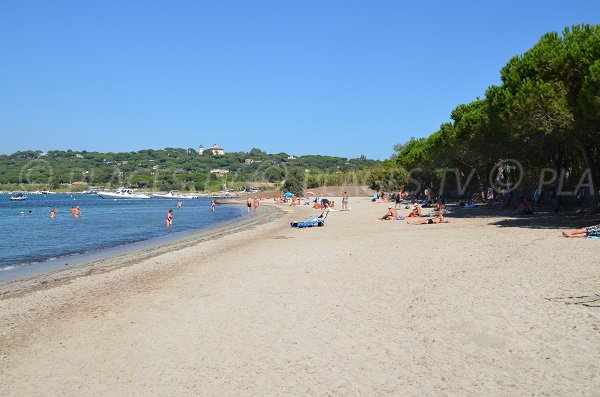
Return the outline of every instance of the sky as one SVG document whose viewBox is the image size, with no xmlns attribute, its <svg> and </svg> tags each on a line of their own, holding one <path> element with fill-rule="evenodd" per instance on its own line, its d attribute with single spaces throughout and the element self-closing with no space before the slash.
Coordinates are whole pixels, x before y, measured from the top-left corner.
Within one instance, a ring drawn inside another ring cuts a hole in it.
<svg viewBox="0 0 600 397">
<path fill-rule="evenodd" d="M 558 31 L 575 24 L 600 22 L 600 1 L 440 1 L 418 2 L 388 1 L 148 1 L 18 1 L 0 1 L 0 153 L 7 154 L 20 150 L 79 150 L 111 152 L 171 147 L 188 148 L 218 144 L 228 151 L 248 151 L 255 146 L 269 153 L 314 154 L 385 159 L 392 154 L 394 144 L 434 133 L 457 105 L 483 97 L 488 86 L 500 84 L 500 69 L 514 56 L 527 51 L 545 32 Z"/>
</svg>

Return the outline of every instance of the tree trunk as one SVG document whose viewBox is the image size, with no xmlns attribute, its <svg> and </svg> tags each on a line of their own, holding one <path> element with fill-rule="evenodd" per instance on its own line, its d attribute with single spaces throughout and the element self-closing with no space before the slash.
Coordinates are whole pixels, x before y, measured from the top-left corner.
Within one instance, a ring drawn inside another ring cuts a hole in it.
<svg viewBox="0 0 600 397">
<path fill-rule="evenodd" d="M 581 154 L 584 166 L 584 170 L 590 170 L 590 198 L 589 202 L 590 210 L 593 214 L 598 213 L 598 206 L 599 202 L 598 191 L 598 187 L 596 183 L 598 176 L 598 171 L 594 164 L 593 157 L 590 152 L 592 151 L 591 148 L 585 146 L 578 142 L 577 141 L 576 145 Z"/>
<path fill-rule="evenodd" d="M 564 155 L 562 148 L 559 151 L 558 158 L 555 164 L 556 170 L 556 176 L 557 174 L 559 179 L 557 182 L 555 195 L 554 202 L 554 213 L 558 213 L 560 209 L 561 197 L 561 189 L 563 184 L 562 181 L 563 176 L 562 169 L 563 165 Z"/>
</svg>

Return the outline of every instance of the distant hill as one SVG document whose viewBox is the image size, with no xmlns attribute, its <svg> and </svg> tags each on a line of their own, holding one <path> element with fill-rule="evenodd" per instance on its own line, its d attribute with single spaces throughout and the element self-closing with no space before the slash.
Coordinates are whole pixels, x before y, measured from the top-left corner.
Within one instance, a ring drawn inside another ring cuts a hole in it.
<svg viewBox="0 0 600 397">
<path fill-rule="evenodd" d="M 303 168 L 308 175 L 323 181 L 324 175 L 333 174 L 341 175 L 367 170 L 380 162 L 363 157 L 352 159 L 319 155 L 292 156 L 286 153 L 268 154 L 260 149 L 254 148 L 248 152 L 222 152 L 208 148 L 201 154 L 196 149 L 166 148 L 159 150 L 150 149 L 133 152 L 106 153 L 70 150 L 64 151 L 53 150 L 46 152 L 38 151 L 21 151 L 8 155 L 0 155 L 0 186 L 7 187 L 29 185 L 39 185 L 57 189 L 66 186 L 79 186 L 83 189 L 92 186 L 151 188 L 157 190 L 219 190 L 224 183 L 229 188 L 248 186 L 254 182 L 272 183 L 274 186 L 284 180 L 288 167 Z"/>
</svg>

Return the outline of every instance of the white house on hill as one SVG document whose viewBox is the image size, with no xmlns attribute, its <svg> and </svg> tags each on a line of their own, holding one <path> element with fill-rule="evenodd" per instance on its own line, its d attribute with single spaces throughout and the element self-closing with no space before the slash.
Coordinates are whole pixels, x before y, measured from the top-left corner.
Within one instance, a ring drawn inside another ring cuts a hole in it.
<svg viewBox="0 0 600 397">
<path fill-rule="evenodd" d="M 201 144 L 198 151 L 198 152 L 201 156 L 206 152 L 210 152 L 210 154 L 218 156 L 223 155 L 225 154 L 224 149 L 221 147 L 215 144 L 212 145 L 212 146 L 206 149 Z"/>
</svg>

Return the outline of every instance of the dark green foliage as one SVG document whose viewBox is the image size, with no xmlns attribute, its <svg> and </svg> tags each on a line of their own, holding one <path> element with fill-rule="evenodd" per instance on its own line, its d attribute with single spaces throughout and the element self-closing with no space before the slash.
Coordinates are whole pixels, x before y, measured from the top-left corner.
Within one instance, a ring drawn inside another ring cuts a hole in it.
<svg viewBox="0 0 600 397">
<path fill-rule="evenodd" d="M 386 161 L 381 165 L 372 170 L 367 180 L 369 188 L 370 188 L 376 191 L 398 191 L 404 189 L 408 182 L 408 174 L 407 170 L 391 161 Z"/>
<path fill-rule="evenodd" d="M 583 174 L 589 170 L 596 184 L 592 190 L 597 192 L 600 173 L 600 118 L 600 25 L 576 25 L 563 31 L 562 36 L 557 33 L 547 33 L 529 50 L 520 56 L 513 57 L 501 70 L 502 85 L 487 88 L 486 97 L 465 105 L 459 105 L 452 113 L 452 122 L 443 124 L 439 130 L 426 138 L 412 140 L 396 148 L 396 163 L 408 169 L 418 168 L 426 185 L 441 185 L 447 169 L 457 170 L 459 177 L 464 178 L 474 171 L 474 190 L 483 189 L 490 184 L 488 176 L 500 159 L 515 159 L 523 166 L 524 178 L 522 189 L 534 189 L 538 187 L 540 172 L 544 169 L 564 170 L 565 179 L 545 187 L 566 190 L 575 187 Z M 590 204 L 594 210 L 597 206 L 597 193 Z"/>
<path fill-rule="evenodd" d="M 201 156 L 193 149 L 167 148 L 161 150 L 146 149 L 135 152 L 111 153 L 64 151 L 52 150 L 45 153 L 38 151 L 20 151 L 10 155 L 0 155 L 0 188 L 7 190 L 22 189 L 27 189 L 29 185 L 32 190 L 47 188 L 57 189 L 72 182 L 83 182 L 95 186 L 129 187 L 168 190 L 192 190 L 221 189 L 225 184 L 229 188 L 234 184 L 242 187 L 253 182 L 265 182 L 278 183 L 285 180 L 287 166 L 310 169 L 312 173 L 321 174 L 335 173 L 341 170 L 348 172 L 359 172 L 379 162 L 365 159 L 349 159 L 326 156 L 300 156 L 290 160 L 287 153 L 269 154 L 254 147 L 249 153 L 233 152 L 220 156 L 207 155 Z M 230 171 L 225 177 L 210 177 L 210 171 L 218 168 Z"/>
<path fill-rule="evenodd" d="M 283 186 L 283 191 L 286 192 L 288 191 L 291 192 L 297 196 L 302 196 L 304 192 L 304 187 L 306 174 L 304 170 L 299 168 L 288 168 L 285 182 Z"/>
</svg>

